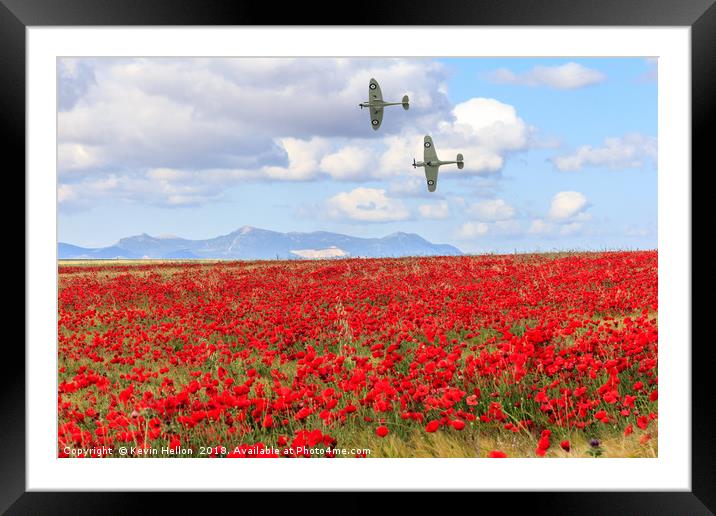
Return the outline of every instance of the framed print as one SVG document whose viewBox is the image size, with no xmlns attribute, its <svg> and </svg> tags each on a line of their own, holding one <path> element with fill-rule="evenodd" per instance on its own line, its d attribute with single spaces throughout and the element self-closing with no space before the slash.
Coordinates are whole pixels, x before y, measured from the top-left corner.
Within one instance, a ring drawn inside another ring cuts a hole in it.
<svg viewBox="0 0 716 516">
<path fill-rule="evenodd" d="M 358 500 L 363 491 L 528 492 L 553 512 L 603 512 L 709 514 L 713 509 L 714 460 L 708 420 L 708 353 L 692 339 L 691 171 L 704 166 L 707 124 L 713 111 L 715 9 L 711 2 L 605 4 L 546 2 L 541 9 L 522 11 L 514 3 L 391 4 L 350 19 L 315 19 L 296 5 L 275 12 L 254 6 L 163 5 L 2 2 L 5 137 L 26 172 L 26 348 L 6 377 L 2 508 L 13 514 L 56 511 L 72 499 L 72 514 L 135 510 L 137 491 L 340 491 Z"/>
</svg>

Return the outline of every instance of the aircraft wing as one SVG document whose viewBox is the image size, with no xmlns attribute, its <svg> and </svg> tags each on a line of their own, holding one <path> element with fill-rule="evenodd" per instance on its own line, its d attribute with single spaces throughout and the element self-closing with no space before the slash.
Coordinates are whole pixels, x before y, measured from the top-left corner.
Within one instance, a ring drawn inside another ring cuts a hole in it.
<svg viewBox="0 0 716 516">
<path fill-rule="evenodd" d="M 374 130 L 378 130 L 382 122 L 384 107 L 371 107 L 369 110 L 371 118 L 371 125 Z"/>
<path fill-rule="evenodd" d="M 438 159 L 437 154 L 434 147 L 432 139 L 429 135 L 426 135 L 424 139 L 424 160 L 426 163 L 430 161 L 436 162 Z"/>
<path fill-rule="evenodd" d="M 383 99 L 382 93 L 379 85 L 377 81 L 372 77 L 369 83 L 369 98 L 368 96 L 370 102 L 377 101 L 382 101 Z"/>
<path fill-rule="evenodd" d="M 439 166 L 425 166 L 425 173 L 429 192 L 433 192 L 436 190 Z"/>
</svg>

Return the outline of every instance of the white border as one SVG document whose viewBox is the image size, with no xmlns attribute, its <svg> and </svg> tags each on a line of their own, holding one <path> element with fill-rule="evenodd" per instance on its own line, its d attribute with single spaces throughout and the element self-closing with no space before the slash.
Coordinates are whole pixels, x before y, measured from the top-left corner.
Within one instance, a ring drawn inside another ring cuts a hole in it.
<svg viewBox="0 0 716 516">
<path fill-rule="evenodd" d="M 27 490 L 124 490 L 349 489 L 574 490 L 690 490 L 690 339 L 690 28 L 504 28 L 498 27 L 422 28 L 152 28 L 55 28 L 33 27 L 27 30 L 27 258 L 27 482 Z M 659 56 L 659 301 L 660 305 L 659 420 L 659 459 L 431 459 L 230 461 L 205 459 L 99 460 L 56 460 L 56 187 L 55 176 L 56 56 L 324 56 L 337 56 Z"/>
</svg>

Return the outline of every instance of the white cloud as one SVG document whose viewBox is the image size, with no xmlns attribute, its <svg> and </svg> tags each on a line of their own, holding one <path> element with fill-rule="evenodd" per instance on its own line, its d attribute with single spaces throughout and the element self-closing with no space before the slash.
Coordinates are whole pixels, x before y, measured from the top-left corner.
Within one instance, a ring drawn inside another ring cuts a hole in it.
<svg viewBox="0 0 716 516">
<path fill-rule="evenodd" d="M 374 165 L 372 156 L 363 148 L 355 146 L 347 146 L 341 148 L 337 151 L 323 156 L 319 166 L 322 171 L 327 173 L 335 179 L 342 180 L 363 180 L 367 178 L 374 177 Z"/>
<path fill-rule="evenodd" d="M 337 219 L 346 219 L 365 222 L 385 222 L 409 219 L 410 213 L 401 200 L 388 197 L 384 189 L 377 189 L 358 187 L 349 192 L 342 192 L 330 198 L 326 204 L 328 216 Z"/>
<path fill-rule="evenodd" d="M 519 150 L 524 148 L 527 143 L 528 134 L 526 124 L 518 115 L 514 106 L 503 103 L 495 99 L 478 97 L 470 99 L 462 103 L 456 105 L 453 111 L 455 118 L 454 130 L 463 134 L 468 138 L 477 137 L 483 146 L 495 150 Z"/>
<path fill-rule="evenodd" d="M 308 141 L 294 138 L 283 138 L 279 140 L 281 145 L 286 151 L 288 158 L 288 166 L 284 167 L 280 166 L 266 166 L 261 168 L 267 178 L 278 180 L 287 180 L 292 181 L 299 180 L 307 180 L 315 178 L 319 171 L 321 156 L 330 149 L 330 144 L 324 138 L 314 138 Z"/>
<path fill-rule="evenodd" d="M 584 223 L 592 219 L 592 215 L 586 212 L 590 205 L 585 195 L 579 192 L 571 191 L 563 191 L 553 195 L 546 217 L 533 218 L 526 233 L 533 235 L 539 235 L 551 237 L 558 236 L 566 236 L 579 234 L 584 228 Z"/>
<path fill-rule="evenodd" d="M 568 236 L 578 234 L 582 231 L 584 224 L 581 222 L 567 222 L 561 221 L 562 223 L 546 221 L 542 219 L 534 219 L 531 224 L 528 230 L 528 234 L 554 237 L 555 236 Z"/>
<path fill-rule="evenodd" d="M 492 81 L 501 84 L 511 84 L 535 87 L 540 86 L 545 86 L 556 89 L 577 89 L 604 81 L 607 77 L 597 70 L 588 68 L 578 63 L 571 62 L 562 65 L 554 66 L 537 66 L 526 72 L 517 74 L 506 68 L 501 68 L 492 72 L 488 76 Z"/>
<path fill-rule="evenodd" d="M 444 219 L 448 217 L 450 212 L 449 207 L 447 201 L 441 201 L 437 203 L 419 205 L 418 209 L 421 216 L 428 219 Z"/>
<path fill-rule="evenodd" d="M 602 147 L 593 147 L 589 145 L 582 146 L 573 153 L 555 157 L 551 160 L 558 170 L 565 172 L 577 171 L 586 166 L 601 167 L 612 169 L 631 169 L 642 168 L 648 163 L 656 163 L 657 157 L 657 139 L 637 133 L 631 133 L 622 137 L 606 138 Z"/>
<path fill-rule="evenodd" d="M 395 135 L 388 134 L 377 140 L 364 140 L 360 145 L 348 144 L 343 140 L 316 137 L 310 140 L 300 140 L 293 138 L 283 138 L 278 143 L 288 157 L 288 166 L 263 167 L 261 171 L 266 177 L 283 180 L 311 180 L 327 177 L 342 181 L 391 180 L 390 192 L 401 197 L 418 197 L 427 196 L 423 171 L 411 168 L 411 157 L 423 159 L 423 135 L 411 127 Z M 440 169 L 440 178 L 453 174 L 464 175 L 491 173 L 499 170 L 504 164 L 504 157 L 507 153 L 527 148 L 529 130 L 524 121 L 518 116 L 514 107 L 491 99 L 475 98 L 457 105 L 453 111 L 454 120 L 440 122 L 433 136 L 440 159 L 453 159 L 458 152 L 465 156 L 465 169 L 460 171 L 455 167 L 446 166 Z"/>
<path fill-rule="evenodd" d="M 64 184 L 58 186 L 57 195 L 57 200 L 60 204 L 64 203 L 66 204 L 76 200 L 77 196 L 76 190 L 71 186 L 73 185 Z"/>
<path fill-rule="evenodd" d="M 501 235 L 508 235 L 513 236 L 523 234 L 524 230 L 521 223 L 516 220 L 502 220 L 491 223 L 492 228 L 491 231 L 496 234 Z"/>
<path fill-rule="evenodd" d="M 387 110 L 380 136 L 384 137 L 417 125 L 434 126 L 438 120 L 449 118 L 451 108 L 444 86 L 447 71 L 441 63 L 428 59 L 161 58 L 62 59 L 57 69 L 62 100 L 58 117 L 59 184 L 73 183 L 77 197 L 91 204 L 91 191 L 84 188 L 113 173 L 130 181 L 145 181 L 147 169 L 188 170 L 200 190 L 206 174 L 215 185 L 224 180 L 223 188 L 234 184 L 237 179 L 284 181 L 313 180 L 328 176 L 340 180 L 370 180 L 383 173 L 368 157 L 382 155 L 381 140 L 372 139 L 368 116 L 356 106 L 366 98 L 369 77 L 379 77 L 386 100 L 398 100 L 407 92 L 412 100 L 409 114 L 398 108 Z M 366 146 L 345 145 L 348 138 L 366 138 Z M 160 191 L 153 201 L 159 205 L 168 199 Z M 144 192 L 133 200 L 145 200 L 152 195 Z M 122 199 L 132 198 L 129 190 L 123 190 Z"/>
<path fill-rule="evenodd" d="M 150 170 L 146 173 L 147 178 L 155 180 L 160 182 L 165 181 L 175 181 L 186 180 L 190 176 L 189 172 L 180 170 L 165 168 L 159 168 Z"/>
<path fill-rule="evenodd" d="M 529 230 L 528 228 L 528 233 L 533 234 L 548 234 L 552 232 L 554 228 L 552 224 L 542 219 L 539 218 L 532 221 Z"/>
<path fill-rule="evenodd" d="M 423 171 L 411 168 L 412 158 L 423 159 L 423 132 L 417 128 L 430 127 L 440 159 L 454 160 L 457 153 L 465 155 L 465 170 L 452 166 L 441 167 L 439 182 L 450 181 L 450 176 L 486 175 L 501 171 L 508 154 L 527 149 L 531 144 L 531 130 L 513 106 L 488 98 L 473 98 L 454 106 L 449 103 L 446 85 L 447 71 L 443 65 L 431 59 L 362 59 L 176 58 L 154 59 L 103 58 L 62 60 L 58 74 L 65 98 L 58 114 L 58 181 L 73 192 L 71 201 L 64 192 L 62 208 L 87 206 L 111 199 L 165 206 L 201 204 L 221 197 L 225 189 L 247 181 L 387 181 L 392 196 L 417 197 L 427 196 Z M 406 92 L 411 98 L 410 112 L 388 108 L 379 134 L 371 132 L 367 114 L 356 107 L 367 96 L 367 80 L 372 76 L 379 77 L 386 100 L 398 100 Z M 114 188 L 98 187 L 112 176 L 117 180 Z"/>
<path fill-rule="evenodd" d="M 117 199 L 132 203 L 140 203 L 158 206 L 171 207 L 193 206 L 221 198 L 223 193 L 223 181 L 211 180 L 212 172 L 200 173 L 190 171 L 167 169 L 151 169 L 141 175 L 111 174 L 94 177 L 87 177 L 76 183 L 67 183 L 58 185 L 58 205 L 65 211 L 75 211 L 88 208 L 94 203 L 106 201 L 108 199 Z"/>
<path fill-rule="evenodd" d="M 463 239 L 469 240 L 479 236 L 490 234 L 497 236 L 513 236 L 522 234 L 524 232 L 519 221 L 515 219 L 516 211 L 512 206 L 502 199 L 491 199 L 468 205 L 465 209 L 465 213 L 469 216 L 474 219 L 463 224 L 457 231 L 457 237 Z M 455 201 L 464 205 L 466 204 L 463 198 L 457 198 Z"/>
<path fill-rule="evenodd" d="M 465 155 L 465 169 L 477 172 L 495 172 L 502 168 L 506 153 L 527 149 L 528 144 L 529 130 L 526 124 L 518 115 L 515 107 L 489 98 L 473 98 L 455 106 L 453 113 L 456 121 L 450 123 L 444 122 L 440 124 L 439 137 L 444 140 L 442 148 L 438 147 L 438 141 L 435 140 L 436 149 L 443 155 L 442 159 L 452 159 L 459 152 Z"/>
<path fill-rule="evenodd" d="M 569 191 L 563 191 L 556 194 L 552 197 L 549 208 L 545 216 L 529 219 L 519 216 L 515 208 L 502 199 L 493 199 L 474 203 L 466 207 L 465 214 L 473 219 L 466 222 L 459 227 L 455 234 L 457 238 L 464 240 L 470 240 L 488 235 L 495 238 L 510 237 L 523 237 L 529 235 L 538 235 L 550 237 L 574 235 L 579 233 L 583 230 L 585 223 L 592 219 L 591 214 L 586 212 L 590 205 L 585 195 L 579 192 Z"/>
<path fill-rule="evenodd" d="M 530 130 L 526 123 L 519 117 L 514 107 L 489 98 L 473 98 L 455 106 L 452 112 L 452 119 L 437 122 L 437 128 L 430 132 L 439 158 L 445 160 L 455 160 L 457 153 L 464 155 L 464 169 L 460 170 L 453 166 L 441 166 L 438 184 L 447 176 L 462 176 L 491 174 L 501 170 L 509 153 L 525 150 L 530 146 Z M 399 134 L 386 137 L 383 142 L 385 148 L 378 162 L 379 170 L 383 176 L 411 176 L 415 173 L 410 167 L 411 157 L 419 160 L 423 160 L 423 148 L 422 144 L 425 133 L 419 133 L 413 128 L 408 128 Z"/>
<path fill-rule="evenodd" d="M 103 159 L 98 149 L 90 145 L 66 143 L 58 145 L 58 169 L 64 172 L 68 172 L 85 169 L 103 164 Z"/>
<path fill-rule="evenodd" d="M 121 146 L 134 136 L 150 134 L 164 143 L 172 143 L 188 135 L 201 142 L 209 141 L 211 136 L 235 134 L 236 142 L 251 134 L 273 137 L 362 136 L 369 125 L 368 115 L 356 108 L 359 102 L 366 100 L 368 78 L 378 76 L 387 100 L 399 99 L 405 93 L 411 93 L 411 116 L 407 117 L 400 109 L 387 112 L 382 131 L 390 132 L 415 121 L 415 117 L 432 116 L 450 111 L 446 93 L 439 90 L 446 75 L 443 65 L 433 60 L 421 59 L 237 58 L 121 59 L 104 59 L 82 60 L 82 66 L 91 68 L 92 76 L 81 89 L 84 93 L 73 109 L 60 115 L 60 138 L 89 137 L 91 128 L 96 130 L 95 138 L 105 144 Z M 61 84 L 68 83 L 73 76 L 66 72 L 59 74 Z M 75 59 L 73 64 L 62 69 L 77 69 L 78 63 Z M 108 135 L 120 136 L 119 140 L 109 141 Z M 209 130 L 209 134 L 196 132 L 200 127 Z"/>
<path fill-rule="evenodd" d="M 414 174 L 397 176 L 389 184 L 388 190 L 391 195 L 403 198 L 421 198 L 428 199 L 443 198 L 439 192 L 430 192 L 427 190 L 425 177 L 422 170 L 418 170 Z"/>
<path fill-rule="evenodd" d="M 492 199 L 474 203 L 468 207 L 467 212 L 478 220 L 488 222 L 502 221 L 512 219 L 516 213 L 515 209 L 505 201 L 501 199 Z"/>
<path fill-rule="evenodd" d="M 488 235 L 492 235 L 497 237 L 514 236 L 519 236 L 524 234 L 524 230 L 520 222 L 516 220 L 501 220 L 493 222 L 470 221 L 463 224 L 459 227 L 456 236 L 461 239 L 468 240 L 478 237 Z"/>
<path fill-rule="evenodd" d="M 464 239 L 469 239 L 485 235 L 487 234 L 490 228 L 488 224 L 483 222 L 467 222 L 462 224 L 458 230 L 458 237 Z"/>
<path fill-rule="evenodd" d="M 586 196 L 580 192 L 570 191 L 564 191 L 558 193 L 553 197 L 548 214 L 548 218 L 557 221 L 565 221 L 574 217 L 587 208 L 588 204 Z"/>
</svg>

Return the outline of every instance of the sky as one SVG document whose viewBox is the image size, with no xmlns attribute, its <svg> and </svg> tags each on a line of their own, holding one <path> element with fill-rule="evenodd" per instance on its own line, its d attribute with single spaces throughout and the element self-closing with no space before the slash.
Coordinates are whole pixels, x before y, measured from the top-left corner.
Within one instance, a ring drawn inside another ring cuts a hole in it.
<svg viewBox="0 0 716 516">
<path fill-rule="evenodd" d="M 434 243 L 449 243 L 468 253 L 657 248 L 657 61 L 650 58 L 345 58 L 64 58 L 58 60 L 58 241 L 89 247 L 110 246 L 121 238 L 138 234 L 203 239 L 226 234 L 246 225 L 283 232 L 329 231 L 364 237 L 381 237 L 397 231 L 416 233 Z M 428 193 L 423 169 L 411 167 L 413 158 L 421 161 L 423 136 L 431 135 L 440 160 L 452 160 L 462 152 L 465 169 L 441 166 L 436 193 Z M 367 111 L 357 105 L 367 100 L 369 79 L 378 79 L 385 101 L 398 101 L 408 93 L 411 108 L 386 107 L 381 128 L 373 132 Z"/>
</svg>

